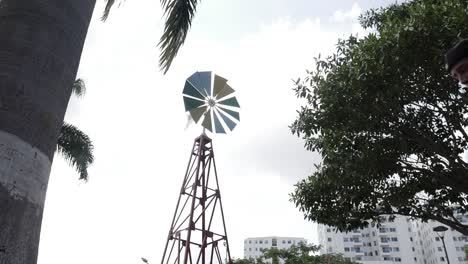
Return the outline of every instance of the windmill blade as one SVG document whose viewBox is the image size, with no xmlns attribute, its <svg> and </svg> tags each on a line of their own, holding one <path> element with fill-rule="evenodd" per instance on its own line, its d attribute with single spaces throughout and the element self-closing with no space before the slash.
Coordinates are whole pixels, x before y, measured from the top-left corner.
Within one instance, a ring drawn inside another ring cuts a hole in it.
<svg viewBox="0 0 468 264">
<path fill-rule="evenodd" d="M 202 116 L 206 111 L 208 107 L 209 106 L 204 106 L 197 108 L 193 109 L 189 112 L 195 122 L 195 123 L 199 123 L 198 122 Z"/>
<path fill-rule="evenodd" d="M 219 99 L 220 99 L 227 96 L 227 95 L 231 94 L 235 92 L 234 89 L 233 89 L 227 84 L 225 84 L 224 88 L 218 93 L 216 98 Z"/>
<path fill-rule="evenodd" d="M 224 108 L 224 107 L 219 106 L 219 108 L 227 114 L 231 116 L 237 120 L 240 121 L 240 117 L 239 112 L 238 112 Z"/>
<path fill-rule="evenodd" d="M 212 73 L 208 71 L 209 72 L 197 72 L 195 73 L 187 79 L 199 92 L 205 96 L 211 96 L 211 77 Z"/>
<path fill-rule="evenodd" d="M 212 110 L 209 110 L 205 115 L 205 117 L 202 123 L 202 126 L 207 129 L 211 132 L 213 132 L 212 129 L 212 121 L 211 114 Z"/>
<path fill-rule="evenodd" d="M 219 112 L 218 110 L 215 110 L 213 115 L 214 119 L 215 131 L 216 133 L 220 133 L 224 134 L 226 133 L 220 121 L 218 116 Z"/>
<path fill-rule="evenodd" d="M 222 77 L 215 74 L 214 77 L 213 93 L 213 97 L 217 97 L 217 96 L 222 90 L 225 86 L 227 82 L 227 79 L 225 79 Z"/>
<path fill-rule="evenodd" d="M 219 113 L 222 119 L 227 126 L 231 131 L 235 128 L 236 125 L 237 124 L 228 117 L 220 111 L 219 112 Z"/>
<path fill-rule="evenodd" d="M 185 84 L 183 91 L 183 95 L 186 95 L 194 97 L 201 100 L 203 100 L 206 98 L 188 81 L 186 81 Z"/>
<path fill-rule="evenodd" d="M 197 99 L 191 98 L 184 96 L 183 97 L 185 109 L 185 111 L 189 111 L 193 109 L 197 108 L 205 104 L 205 102 Z"/>
<path fill-rule="evenodd" d="M 240 107 L 240 105 L 238 103 L 237 99 L 235 97 L 231 97 L 231 98 L 226 99 L 219 102 L 218 102 L 219 104 L 228 106 L 233 107 Z"/>
</svg>

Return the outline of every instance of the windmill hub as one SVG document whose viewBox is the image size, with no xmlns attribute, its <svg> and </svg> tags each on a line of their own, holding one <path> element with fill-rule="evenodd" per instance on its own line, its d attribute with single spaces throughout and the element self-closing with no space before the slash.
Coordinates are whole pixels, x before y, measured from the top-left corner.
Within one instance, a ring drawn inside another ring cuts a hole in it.
<svg viewBox="0 0 468 264">
<path fill-rule="evenodd" d="M 212 98 L 208 99 L 208 104 L 210 107 L 214 107 L 216 105 L 216 101 Z"/>
</svg>

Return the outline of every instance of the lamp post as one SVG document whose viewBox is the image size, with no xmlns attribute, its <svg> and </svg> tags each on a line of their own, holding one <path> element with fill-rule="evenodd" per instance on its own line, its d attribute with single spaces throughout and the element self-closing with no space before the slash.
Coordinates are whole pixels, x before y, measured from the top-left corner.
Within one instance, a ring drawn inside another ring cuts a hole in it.
<svg viewBox="0 0 468 264">
<path fill-rule="evenodd" d="M 450 264 L 449 258 L 447 252 L 446 246 L 444 240 L 444 235 L 446 230 L 447 232 L 448 228 L 444 226 L 438 226 L 433 228 L 433 231 L 435 231 L 439 238 L 442 240 L 443 246 L 445 253 L 447 261 L 448 264 Z"/>
</svg>

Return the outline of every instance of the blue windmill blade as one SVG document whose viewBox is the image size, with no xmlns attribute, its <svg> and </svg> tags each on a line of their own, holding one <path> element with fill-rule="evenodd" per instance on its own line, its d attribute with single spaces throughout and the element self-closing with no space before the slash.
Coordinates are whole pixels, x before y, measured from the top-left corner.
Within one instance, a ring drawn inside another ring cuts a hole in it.
<svg viewBox="0 0 468 264">
<path fill-rule="evenodd" d="M 219 112 L 221 118 L 225 124 L 226 124 L 230 131 L 231 131 L 235 128 L 237 124 L 233 121 L 232 120 L 232 119 L 227 116 L 229 115 L 224 114 L 222 111 L 218 111 L 218 114 Z"/>
<path fill-rule="evenodd" d="M 208 71 L 209 72 L 197 72 L 191 75 L 187 80 L 195 88 L 202 94 L 206 97 L 207 96 L 211 96 L 212 92 L 212 85 L 211 83 L 212 73 Z"/>
<path fill-rule="evenodd" d="M 215 108 L 213 116 L 214 118 L 215 131 L 216 133 L 220 133 L 224 134 L 227 132 L 224 129 L 218 116 L 219 115 L 219 111 L 216 109 Z"/>
</svg>

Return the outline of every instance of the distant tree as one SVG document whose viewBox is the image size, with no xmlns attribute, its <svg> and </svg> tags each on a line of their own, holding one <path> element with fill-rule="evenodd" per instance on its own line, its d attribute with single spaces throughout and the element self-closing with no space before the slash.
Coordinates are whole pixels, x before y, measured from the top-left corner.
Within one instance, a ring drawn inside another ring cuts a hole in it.
<svg viewBox="0 0 468 264">
<path fill-rule="evenodd" d="M 320 246 L 311 245 L 307 245 L 303 243 L 299 243 L 298 245 L 294 245 L 287 249 L 281 249 L 273 248 L 267 249 L 263 251 L 263 257 L 266 259 L 271 259 L 273 264 L 278 263 L 282 260 L 286 264 L 352 264 L 356 263 L 345 259 L 340 255 L 325 254 L 323 255 L 312 255 L 319 250 Z"/>
<path fill-rule="evenodd" d="M 234 261 L 233 259 L 233 264 L 256 264 L 255 260 L 251 259 L 235 259 Z"/>
<path fill-rule="evenodd" d="M 88 168 L 94 161 L 93 149 L 94 149 L 92 142 L 88 135 L 87 135 L 76 127 L 70 124 L 64 122 L 61 129 L 57 143 L 57 152 L 63 156 L 77 171 L 80 175 L 79 180 L 88 180 Z M 72 88 L 72 93 L 78 97 L 84 96 L 86 89 L 85 82 L 81 79 L 76 79 Z"/>
<path fill-rule="evenodd" d="M 335 53 L 330 57 L 316 59 L 316 68 L 308 73 L 306 79 L 295 81 L 295 90 L 298 97 L 306 100 L 307 104 L 298 113 L 298 117 L 291 127 L 292 132 L 302 137 L 308 150 L 318 151 L 324 159 L 312 175 L 297 184 L 291 199 L 309 220 L 336 227 L 342 232 L 368 225 L 368 219 L 379 222 L 379 215 L 402 215 L 425 220 L 436 220 L 468 236 L 468 225 L 462 223 L 454 216 L 454 212 L 466 213 L 468 209 L 468 164 L 463 158 L 463 153 L 468 150 L 468 94 L 448 74 L 445 68 L 443 55 L 459 38 L 468 37 L 468 7 L 465 0 L 417 0 L 394 4 L 388 7 L 369 11 L 360 17 L 361 26 L 372 32 L 362 38 L 351 36 L 338 42 Z"/>
</svg>

